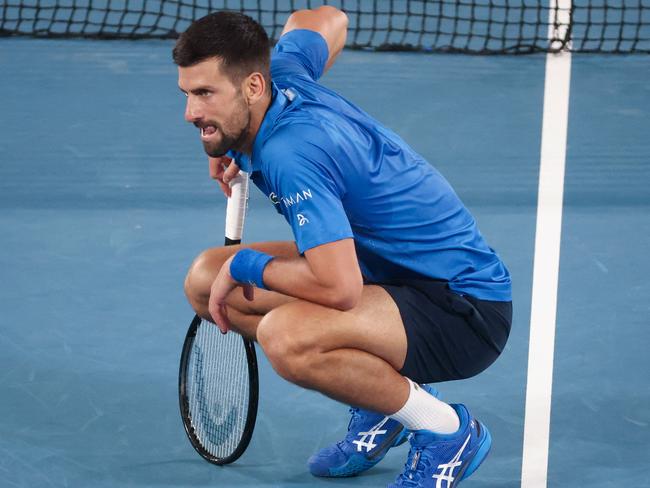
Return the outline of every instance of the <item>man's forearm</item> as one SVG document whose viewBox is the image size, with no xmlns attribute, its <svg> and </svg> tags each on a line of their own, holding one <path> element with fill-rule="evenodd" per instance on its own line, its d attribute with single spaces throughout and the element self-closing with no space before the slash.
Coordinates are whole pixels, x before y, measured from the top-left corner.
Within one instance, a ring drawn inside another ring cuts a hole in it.
<svg viewBox="0 0 650 488">
<path fill-rule="evenodd" d="M 265 285 L 268 289 L 325 306 L 342 310 L 348 310 L 357 305 L 362 289 L 362 282 L 360 273 L 349 272 L 345 273 L 333 273 L 328 276 L 317 276 L 307 259 L 303 257 L 296 258 L 275 258 L 269 262 L 264 270 L 263 279 Z"/>
</svg>

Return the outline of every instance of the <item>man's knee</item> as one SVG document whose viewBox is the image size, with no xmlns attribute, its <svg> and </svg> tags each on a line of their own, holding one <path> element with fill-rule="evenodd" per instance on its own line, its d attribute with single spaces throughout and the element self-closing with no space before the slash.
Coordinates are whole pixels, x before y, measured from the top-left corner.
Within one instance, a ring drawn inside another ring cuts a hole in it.
<svg viewBox="0 0 650 488">
<path fill-rule="evenodd" d="M 184 282 L 184 290 L 189 302 L 197 312 L 203 308 L 207 308 L 210 291 L 213 282 L 220 270 L 223 263 L 233 253 L 233 249 L 223 248 L 215 248 L 204 251 L 196 257 L 189 269 Z"/>
<path fill-rule="evenodd" d="M 266 314 L 259 323 L 257 330 L 257 340 L 264 351 L 271 364 L 278 374 L 288 381 L 303 386 L 309 386 L 310 371 L 314 364 L 315 357 L 318 353 L 317 343 L 311 333 L 306 333 L 304 328 L 296 327 L 294 321 L 299 319 L 292 313 L 287 311 L 287 307 L 279 307 Z"/>
</svg>

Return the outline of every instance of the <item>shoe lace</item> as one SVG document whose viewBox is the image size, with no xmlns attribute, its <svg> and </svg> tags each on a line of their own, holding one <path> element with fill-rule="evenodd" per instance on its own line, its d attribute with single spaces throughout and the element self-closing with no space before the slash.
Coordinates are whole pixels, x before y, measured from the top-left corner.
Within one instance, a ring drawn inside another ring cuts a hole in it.
<svg viewBox="0 0 650 488">
<path fill-rule="evenodd" d="M 420 486 L 421 481 L 424 476 L 424 472 L 428 464 L 427 459 L 422 457 L 423 449 L 424 448 L 411 446 L 404 468 L 404 471 L 398 475 L 395 484 L 404 487 L 415 487 Z"/>
<path fill-rule="evenodd" d="M 348 441 L 351 436 L 354 437 L 356 436 L 356 431 L 353 431 L 352 428 L 360 416 L 359 412 L 359 408 L 354 407 L 350 407 L 349 412 L 351 415 L 347 428 L 347 433 L 344 439 L 337 442 L 338 447 L 342 447 Z"/>
</svg>

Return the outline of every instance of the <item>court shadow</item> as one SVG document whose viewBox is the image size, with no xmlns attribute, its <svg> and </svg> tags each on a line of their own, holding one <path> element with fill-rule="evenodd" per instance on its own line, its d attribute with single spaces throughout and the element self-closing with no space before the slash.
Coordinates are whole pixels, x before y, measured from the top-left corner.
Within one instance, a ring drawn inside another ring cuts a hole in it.
<svg viewBox="0 0 650 488">
<path fill-rule="evenodd" d="M 208 484 L 215 484 L 219 486 L 259 486 L 265 484 L 274 475 L 269 473 L 273 468 L 274 463 L 239 462 L 225 466 L 213 465 L 199 458 L 193 459 L 188 458 L 184 459 L 174 459 L 144 463 L 133 464 L 114 469 L 114 476 L 120 483 L 143 484 L 159 486 L 196 486 Z"/>
</svg>

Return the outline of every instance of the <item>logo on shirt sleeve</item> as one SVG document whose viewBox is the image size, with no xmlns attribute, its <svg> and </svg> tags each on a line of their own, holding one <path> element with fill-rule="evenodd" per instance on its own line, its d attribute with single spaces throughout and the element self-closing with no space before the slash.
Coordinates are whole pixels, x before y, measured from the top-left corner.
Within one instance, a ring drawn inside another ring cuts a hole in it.
<svg viewBox="0 0 650 488">
<path fill-rule="evenodd" d="M 308 223 L 309 223 L 309 221 L 304 215 L 299 213 L 296 216 L 298 220 L 299 226 L 302 226 Z"/>
<path fill-rule="evenodd" d="M 277 205 L 281 203 L 287 208 L 300 203 L 302 201 L 308 200 L 313 198 L 312 190 L 308 188 L 308 189 L 299 191 L 294 193 L 293 192 L 285 196 L 279 196 L 274 192 L 269 193 L 269 198 L 274 205 Z"/>
</svg>

